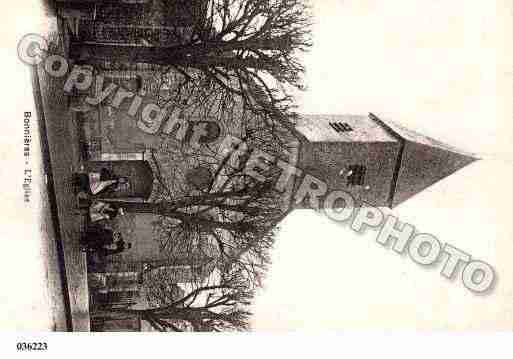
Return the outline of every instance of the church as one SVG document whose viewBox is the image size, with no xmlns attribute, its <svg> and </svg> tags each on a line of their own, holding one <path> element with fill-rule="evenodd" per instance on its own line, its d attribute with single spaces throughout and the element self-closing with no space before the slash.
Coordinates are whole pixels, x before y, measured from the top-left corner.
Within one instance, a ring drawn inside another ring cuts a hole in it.
<svg viewBox="0 0 513 359">
<path fill-rule="evenodd" d="M 472 155 L 405 128 L 389 120 L 382 120 L 373 114 L 365 115 L 302 115 L 296 125 L 298 139 L 297 166 L 305 173 L 327 184 L 327 193 L 338 190 L 350 193 L 356 201 L 356 205 L 368 205 L 392 208 L 411 198 L 426 188 L 476 160 Z M 135 214 L 121 217 L 118 228 L 124 237 L 134 245 L 130 250 L 109 260 L 102 269 L 90 272 L 91 285 L 98 282 L 100 295 L 108 295 L 107 303 L 133 303 L 140 294 L 141 281 L 148 268 L 166 267 L 168 260 L 159 243 L 153 238 L 155 216 L 150 214 Z M 117 131 L 110 134 L 122 133 L 120 137 L 108 140 L 109 131 L 99 131 L 94 138 L 83 138 L 90 144 L 93 139 L 100 145 L 90 152 L 90 160 L 86 162 L 86 167 L 91 170 L 106 167 L 130 179 L 132 185 L 128 191 L 106 199 L 112 201 L 120 200 L 147 201 L 151 199 L 155 178 L 147 150 L 159 136 L 153 137 L 138 131 L 135 127 L 132 131 Z M 192 276 L 191 268 L 180 266 L 174 260 L 172 267 L 168 267 L 178 282 L 188 282 Z M 101 128 L 109 121 L 118 122 L 117 116 L 100 116 L 83 123 L 96 123 L 94 127 Z M 206 264 L 215 262 L 215 249 L 201 261 Z M 308 201 L 293 205 L 292 209 L 309 208 Z M 106 321 L 100 320 L 101 328 L 105 329 Z M 205 276 L 213 269 L 207 265 Z M 124 146 L 116 146 L 121 140 Z M 301 180 L 296 180 L 296 189 Z M 127 123 L 129 119 L 123 119 L 123 123 Z"/>
<path fill-rule="evenodd" d="M 435 183 L 476 160 L 474 156 L 405 128 L 391 121 L 370 115 L 302 115 L 297 121 L 295 128 L 299 144 L 290 164 L 327 185 L 327 192 L 343 191 L 352 195 L 358 205 L 393 208 Z M 165 48 L 187 40 L 193 26 L 206 18 L 207 2 L 203 0 L 72 0 L 57 0 L 60 14 L 68 30 L 69 56 L 77 65 L 89 67 L 95 76 L 100 75 L 107 81 L 134 93 L 156 94 L 170 89 L 155 86 L 154 75 L 162 69 L 157 65 L 166 55 Z M 83 109 L 81 100 L 95 90 L 93 85 L 87 92 L 70 93 L 70 103 L 75 105 L 75 120 L 78 125 L 85 172 L 97 172 L 104 168 L 128 180 L 129 186 L 98 200 L 145 202 L 154 200 L 157 186 L 157 173 L 151 149 L 168 150 L 168 167 L 185 175 L 171 179 L 172 184 L 185 188 L 183 192 L 188 194 L 201 173 L 209 180 L 212 171 L 191 161 L 176 159 L 182 148 L 177 146 L 170 131 L 166 131 L 166 121 L 156 133 L 146 133 L 137 126 L 126 103 L 117 108 L 108 103 L 103 103 Z M 162 270 L 177 283 L 188 283 L 198 277 L 206 277 L 212 272 L 217 254 L 215 248 L 206 247 L 196 254 L 195 262 L 202 263 L 201 268 L 192 268 L 184 256 L 183 262 L 169 259 L 154 235 L 156 215 L 137 213 L 118 217 L 114 227 L 133 245 L 129 250 L 103 261 L 93 268 L 89 268 L 89 283 L 92 307 L 96 304 L 122 307 L 132 305 L 140 300 L 142 284 L 150 271 Z M 117 327 L 140 330 L 141 322 L 136 318 L 110 320 L 93 316 L 93 328 L 97 330 L 113 330 Z M 202 146 L 210 145 L 231 132 L 238 133 L 232 128 L 223 128 L 219 122 L 200 117 L 185 116 L 184 120 L 189 123 L 209 120 L 212 136 L 204 140 Z M 308 200 L 293 205 L 292 209 L 309 208 Z M 294 187 L 301 183 L 302 177 L 295 180 Z"/>
</svg>

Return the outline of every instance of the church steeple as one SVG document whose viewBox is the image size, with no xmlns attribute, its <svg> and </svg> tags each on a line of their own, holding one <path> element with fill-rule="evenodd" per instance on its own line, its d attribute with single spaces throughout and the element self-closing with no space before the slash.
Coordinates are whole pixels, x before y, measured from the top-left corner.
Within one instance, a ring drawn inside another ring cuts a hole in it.
<svg viewBox="0 0 513 359">
<path fill-rule="evenodd" d="M 401 142 L 401 147 L 398 158 L 396 170 L 392 184 L 390 201 L 389 206 L 394 207 L 430 186 L 477 160 L 475 156 L 433 139 L 406 128 L 389 120 L 382 121 L 371 113 L 369 116 L 396 135 Z"/>
<path fill-rule="evenodd" d="M 306 172 L 327 184 L 328 191 L 343 190 L 353 195 L 359 205 L 367 204 L 379 207 L 394 207 L 442 179 L 476 160 L 474 156 L 466 153 L 428 137 L 405 128 L 391 121 L 383 121 L 372 113 L 367 116 L 339 115 L 305 115 L 298 121 L 297 129 L 303 137 L 299 160 L 299 166 Z"/>
</svg>

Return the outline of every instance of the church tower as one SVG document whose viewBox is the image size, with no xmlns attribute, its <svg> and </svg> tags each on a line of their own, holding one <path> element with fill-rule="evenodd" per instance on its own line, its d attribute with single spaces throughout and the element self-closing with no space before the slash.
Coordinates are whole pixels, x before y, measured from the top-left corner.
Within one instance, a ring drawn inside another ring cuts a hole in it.
<svg viewBox="0 0 513 359">
<path fill-rule="evenodd" d="M 340 190 L 350 193 L 355 199 L 377 207 L 394 207 L 435 183 L 476 160 L 476 158 L 450 146 L 412 131 L 390 121 L 381 120 L 372 113 L 367 116 L 341 115 L 303 115 L 295 127 L 303 138 L 299 158 L 299 167 L 309 174 L 328 184 L 328 192 Z M 299 204 L 298 208 L 305 208 L 306 204 Z"/>
</svg>

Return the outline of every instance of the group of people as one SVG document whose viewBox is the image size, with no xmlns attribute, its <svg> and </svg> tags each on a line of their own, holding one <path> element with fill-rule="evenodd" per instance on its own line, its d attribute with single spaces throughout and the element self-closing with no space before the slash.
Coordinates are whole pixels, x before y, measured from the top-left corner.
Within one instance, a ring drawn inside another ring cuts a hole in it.
<svg viewBox="0 0 513 359">
<path fill-rule="evenodd" d="M 83 250 L 89 253 L 96 253 L 103 256 L 108 256 L 121 253 L 126 250 L 131 248 L 131 243 L 126 243 L 119 232 L 115 232 L 100 225 L 94 224 L 87 228 L 81 239 L 81 243 Z"/>
<path fill-rule="evenodd" d="M 76 187 L 78 189 L 87 193 L 92 196 L 105 196 L 112 192 L 125 191 L 130 188 L 130 184 L 128 178 L 121 176 L 117 176 L 106 168 L 101 168 L 100 172 L 79 173 L 75 173 L 73 177 L 73 183 Z"/>
<path fill-rule="evenodd" d="M 131 243 L 126 243 L 119 232 L 115 232 L 105 226 L 119 215 L 124 215 L 123 209 L 116 206 L 114 202 L 108 202 L 96 199 L 99 195 L 103 195 L 110 191 L 115 191 L 121 188 L 126 188 L 129 184 L 128 180 L 123 177 L 117 177 L 103 167 L 100 172 L 80 173 L 74 174 L 73 183 L 79 191 L 79 195 L 86 198 L 88 210 L 89 224 L 84 232 L 80 241 L 83 251 L 90 253 L 96 253 L 105 256 L 113 255 L 121 253 L 126 250 L 131 248 Z"/>
</svg>

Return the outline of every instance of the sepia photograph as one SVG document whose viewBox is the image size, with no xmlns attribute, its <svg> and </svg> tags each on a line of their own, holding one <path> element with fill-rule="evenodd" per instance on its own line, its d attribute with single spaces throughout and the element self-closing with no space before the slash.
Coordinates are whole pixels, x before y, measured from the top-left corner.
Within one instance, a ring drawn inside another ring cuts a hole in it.
<svg viewBox="0 0 513 359">
<path fill-rule="evenodd" d="M 2 280 L 0 329 L 17 333 L 86 332 L 164 332 L 176 344 L 176 332 L 265 333 L 371 331 L 511 332 L 513 324 L 513 4 L 509 1 L 301 0 L 23 0 L 9 3 L 4 12 L 2 43 L 3 101 L 7 106 L 2 137 L 4 171 Z M 14 352 L 51 351 L 55 338 L 16 335 L 5 343 Z"/>
</svg>

